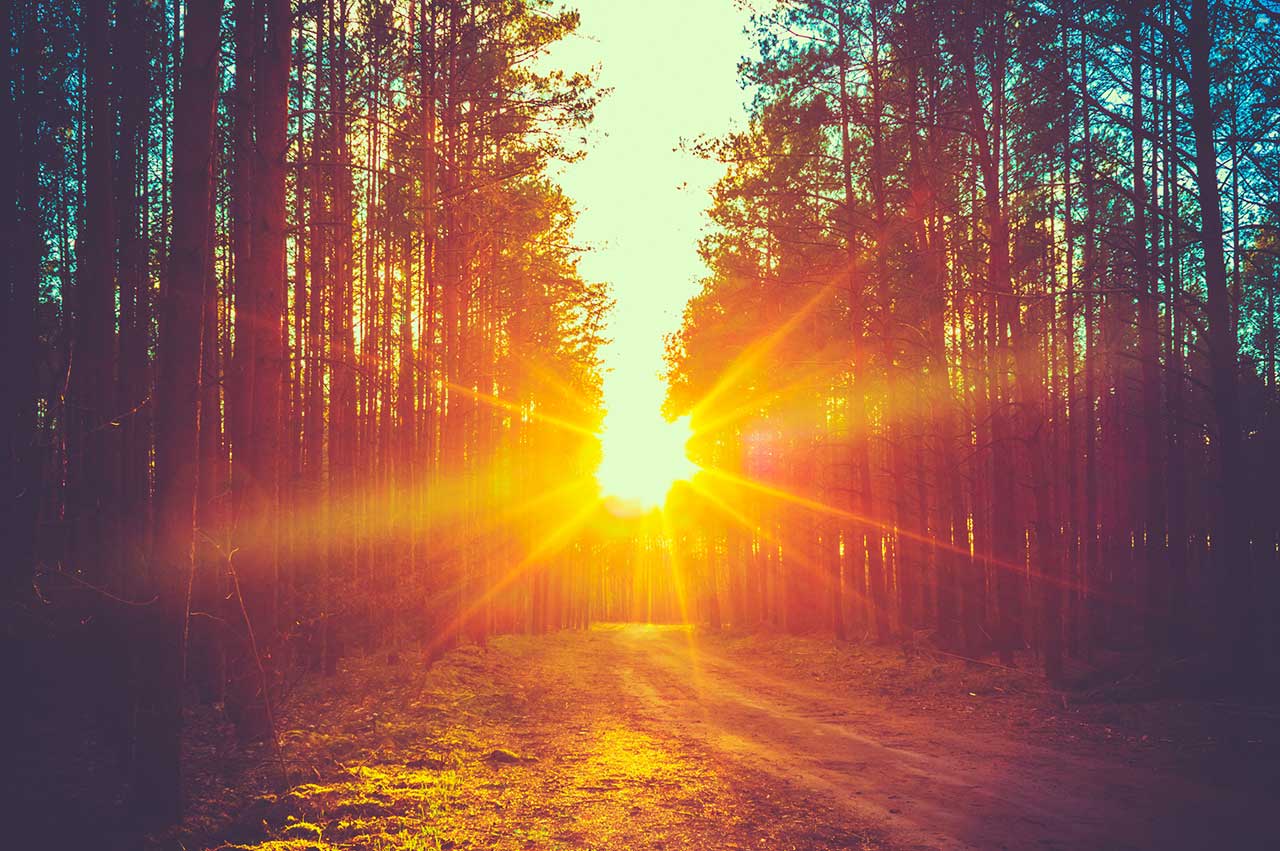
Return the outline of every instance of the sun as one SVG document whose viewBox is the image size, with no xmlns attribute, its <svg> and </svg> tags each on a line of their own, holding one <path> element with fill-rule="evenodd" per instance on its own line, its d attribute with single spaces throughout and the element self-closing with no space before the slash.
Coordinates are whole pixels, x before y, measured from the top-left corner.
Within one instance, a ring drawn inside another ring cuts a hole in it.
<svg viewBox="0 0 1280 851">
<path fill-rule="evenodd" d="M 671 422 L 656 413 L 649 417 L 609 415 L 601 437 L 603 453 L 596 477 L 604 496 L 646 510 L 662 506 L 672 486 L 678 481 L 690 479 L 699 468 L 687 457 L 686 446 L 692 434 L 688 415 Z"/>
</svg>

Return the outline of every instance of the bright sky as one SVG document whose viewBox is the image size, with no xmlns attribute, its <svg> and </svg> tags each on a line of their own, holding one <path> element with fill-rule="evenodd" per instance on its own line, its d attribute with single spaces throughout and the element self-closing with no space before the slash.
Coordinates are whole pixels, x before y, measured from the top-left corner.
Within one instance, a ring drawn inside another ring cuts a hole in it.
<svg viewBox="0 0 1280 851">
<path fill-rule="evenodd" d="M 695 248 L 704 227 L 710 188 L 724 169 L 681 150 L 681 139 L 722 135 L 743 121 L 745 97 L 737 83 L 737 62 L 752 47 L 744 31 L 750 13 L 736 0 L 575 0 L 582 17 L 579 33 L 554 48 L 549 61 L 568 70 L 600 66 L 600 85 L 614 90 L 597 108 L 586 158 L 567 167 L 559 182 L 579 206 L 578 240 L 591 247 L 580 267 L 587 278 L 611 283 L 617 304 L 606 333 L 614 340 L 605 352 L 605 465 L 615 463 L 625 454 L 632 463 L 646 463 L 644 444 L 662 428 L 660 409 L 666 389 L 660 377 L 664 335 L 678 329 L 682 312 L 704 270 Z"/>
</svg>

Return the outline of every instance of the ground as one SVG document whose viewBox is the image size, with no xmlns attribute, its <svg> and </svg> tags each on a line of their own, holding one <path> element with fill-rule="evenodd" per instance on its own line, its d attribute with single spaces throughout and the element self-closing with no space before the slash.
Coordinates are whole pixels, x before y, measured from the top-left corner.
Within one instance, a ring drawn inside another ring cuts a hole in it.
<svg viewBox="0 0 1280 851">
<path fill-rule="evenodd" d="M 156 847 L 286 849 L 801 849 L 1171 849 L 1280 847 L 1280 833 L 1269 810 L 1280 775 L 1272 710 L 1232 703 L 1090 703 L 1049 689 L 1034 675 L 961 661 L 929 652 L 797 638 L 707 634 L 687 629 L 628 625 L 534 637 L 508 636 L 454 651 L 430 669 L 414 654 L 350 660 L 336 678 L 305 680 L 287 699 L 281 747 L 232 756 L 221 731 L 193 719 L 191 815 L 180 830 L 154 840 Z M 279 795 L 265 794 L 282 774 L 282 761 L 293 790 Z"/>
</svg>

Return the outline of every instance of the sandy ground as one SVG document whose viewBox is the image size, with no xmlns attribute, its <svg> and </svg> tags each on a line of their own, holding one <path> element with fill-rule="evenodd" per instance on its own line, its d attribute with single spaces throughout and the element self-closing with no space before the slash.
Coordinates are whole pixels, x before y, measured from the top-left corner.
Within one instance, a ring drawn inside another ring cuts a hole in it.
<svg viewBox="0 0 1280 851">
<path fill-rule="evenodd" d="M 239 764 L 219 763 L 216 742 L 191 756 L 194 763 L 219 766 L 193 778 L 194 813 L 184 831 L 156 840 L 162 847 L 329 848 L 412 849 L 1187 849 L 1280 847 L 1272 805 L 1277 800 L 1274 744 L 1258 738 L 1271 725 L 1250 720 L 1240 740 L 1223 745 L 1197 727 L 1141 733 L 1131 716 L 1109 723 L 1104 712 L 1075 710 L 1027 677 L 995 676 L 956 662 L 902 661 L 889 649 L 841 650 L 829 642 L 701 636 L 685 629 L 623 625 L 547 636 L 497 638 L 487 650 L 466 647 L 425 673 L 411 654 L 394 666 L 371 660 L 351 663 L 337 679 L 311 683 L 291 701 L 283 744 L 295 788 L 288 794 L 236 800 L 234 795 L 270 778 L 273 762 L 266 752 Z"/>
</svg>

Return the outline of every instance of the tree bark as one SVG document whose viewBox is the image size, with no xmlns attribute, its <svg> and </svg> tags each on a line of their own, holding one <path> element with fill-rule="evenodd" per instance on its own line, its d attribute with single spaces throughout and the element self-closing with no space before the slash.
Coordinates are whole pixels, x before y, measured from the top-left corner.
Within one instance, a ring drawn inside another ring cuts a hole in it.
<svg viewBox="0 0 1280 851">
<path fill-rule="evenodd" d="M 258 49 L 252 89 L 253 149 L 252 157 L 253 199 L 249 232 L 249 261 L 238 280 L 237 309 L 246 313 L 251 358 L 250 389 L 251 399 L 241 474 L 244 490 L 236 521 L 238 552 L 233 564 L 245 635 L 238 655 L 230 708 L 240 741 L 256 741 L 272 736 L 271 700 L 278 589 L 280 456 L 282 447 L 283 379 L 286 371 L 284 337 L 286 270 L 285 231 L 287 124 L 291 26 L 288 0 L 264 0 L 265 36 Z"/>
<path fill-rule="evenodd" d="M 115 123 L 110 101 L 111 75 L 109 0 L 88 0 L 85 6 L 84 40 L 87 137 L 88 141 L 84 180 L 85 206 L 82 237 L 76 243 L 79 252 L 74 304 L 75 326 L 71 371 L 73 423 L 68 461 L 73 529 L 72 567 L 116 588 L 119 581 L 114 535 L 116 514 L 113 471 L 115 451 L 114 430 L 115 340 L 115 235 L 113 170 L 115 146 Z"/>
<path fill-rule="evenodd" d="M 173 237 L 166 284 L 161 303 L 157 397 L 156 484 L 157 532 L 154 585 L 157 602 L 137 647 L 142 656 L 137 753 L 134 786 L 139 806 L 149 821 L 162 825 L 181 818 L 182 790 L 180 761 L 185 593 L 192 568 L 197 486 L 201 361 L 201 317 L 208 263 L 212 186 L 214 111 L 217 93 L 221 0 L 190 0 L 185 27 L 185 54 L 180 87 L 175 106 L 175 139 L 173 197 Z"/>
<path fill-rule="evenodd" d="M 1235 338 L 1224 253 L 1224 237 L 1216 145 L 1214 140 L 1215 118 L 1211 95 L 1213 28 L 1207 0 L 1192 0 L 1189 32 L 1191 120 L 1195 149 L 1196 184 L 1200 203 L 1200 230 L 1207 299 L 1209 357 L 1219 476 L 1217 495 L 1221 522 L 1213 543 L 1219 578 L 1216 615 L 1221 637 L 1216 649 L 1224 672 L 1243 682 L 1256 672 L 1259 660 L 1254 607 L 1252 603 L 1247 516 L 1244 494 L 1245 477 L 1237 376 L 1238 342 Z"/>
</svg>

